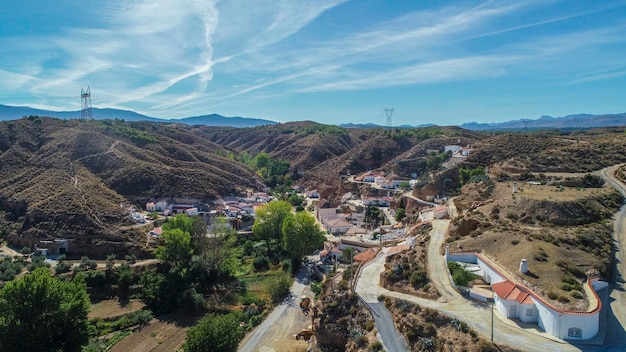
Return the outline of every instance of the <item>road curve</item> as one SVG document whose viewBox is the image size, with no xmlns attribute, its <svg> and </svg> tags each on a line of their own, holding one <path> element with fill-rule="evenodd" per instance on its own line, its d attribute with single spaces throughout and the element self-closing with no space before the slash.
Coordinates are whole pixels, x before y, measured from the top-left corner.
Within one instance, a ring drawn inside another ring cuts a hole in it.
<svg viewBox="0 0 626 352">
<path fill-rule="evenodd" d="M 279 319 L 284 316 L 287 309 L 297 303 L 305 288 L 305 279 L 308 279 L 308 274 L 306 266 L 303 266 L 297 275 L 290 289 L 290 295 L 274 309 L 268 317 L 241 341 L 238 350 L 240 352 L 252 352 L 257 351 L 261 343 L 270 330 L 272 326 L 276 324 Z"/>
<path fill-rule="evenodd" d="M 608 317 L 605 344 L 600 348 L 594 349 L 600 351 L 626 351 L 626 332 L 624 328 L 626 325 L 626 293 L 624 285 L 624 278 L 626 267 L 626 244 L 623 239 L 626 235 L 626 207 L 624 204 L 615 216 L 614 223 L 614 256 L 611 271 L 611 279 L 610 286 L 611 290 L 609 296 L 610 308 L 608 312 Z M 615 172 L 621 165 L 617 165 L 600 170 L 598 174 L 614 188 L 618 190 L 626 198 L 626 185 L 614 177 Z"/>
<path fill-rule="evenodd" d="M 379 275 L 384 269 L 385 255 L 381 254 L 363 268 L 356 286 L 356 291 L 370 307 L 378 302 L 377 297 L 383 295 L 406 300 L 417 304 L 421 306 L 436 309 L 450 316 L 461 319 L 483 336 L 489 338 L 491 334 L 492 311 L 488 305 L 468 300 L 462 297 L 452 286 L 447 273 L 447 268 L 443 256 L 439 251 L 440 246 L 445 237 L 448 220 L 434 220 L 430 239 L 428 260 L 429 266 L 428 270 L 432 281 L 442 294 L 443 299 L 435 301 L 385 289 L 379 285 Z M 498 317 L 497 311 L 494 321 L 494 342 L 498 344 L 506 344 L 513 347 L 533 351 L 582 351 L 579 347 L 558 341 L 548 336 L 530 332 L 519 328 L 513 323 L 505 318 Z M 408 347 L 398 346 L 390 346 L 386 344 L 401 341 L 406 345 L 403 338 L 395 337 L 393 331 L 381 331 L 381 339 L 387 350 L 392 351 L 406 351 Z M 377 328 L 394 324 L 381 316 L 375 316 Z"/>
<path fill-rule="evenodd" d="M 374 318 L 376 327 L 378 329 L 381 341 L 383 343 L 385 350 L 396 352 L 410 351 L 404 337 L 396 328 L 391 314 L 382 302 L 377 301 L 378 295 L 387 291 L 379 286 L 379 275 L 384 269 L 384 262 L 385 255 L 381 253 L 377 258 L 364 266 L 355 286 L 355 291 L 368 306 L 370 309 Z"/>
</svg>

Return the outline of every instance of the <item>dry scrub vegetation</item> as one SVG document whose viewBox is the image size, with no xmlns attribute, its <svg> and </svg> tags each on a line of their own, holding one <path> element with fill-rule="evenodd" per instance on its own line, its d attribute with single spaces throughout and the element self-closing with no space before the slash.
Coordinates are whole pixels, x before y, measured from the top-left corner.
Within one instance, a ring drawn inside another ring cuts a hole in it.
<svg viewBox="0 0 626 352">
<path fill-rule="evenodd" d="M 611 257 L 613 227 L 610 219 L 622 203 L 622 196 L 610 187 L 581 188 L 563 186 L 564 182 L 574 182 L 574 178 L 563 178 L 551 185 L 536 185 L 517 180 L 517 193 L 512 193 L 513 179 L 502 182 L 492 182 L 470 183 L 463 188 L 463 195 L 454 200 L 462 215 L 452 222 L 448 242 L 465 249 L 482 249 L 502 266 L 556 306 L 581 311 L 587 309 L 588 304 L 582 285 L 586 278 L 598 276 L 608 279 Z M 518 270 L 521 259 L 528 259 L 530 273 L 520 274 Z M 490 187 L 491 191 L 485 196 L 485 189 Z"/>
<path fill-rule="evenodd" d="M 464 322 L 458 319 L 449 317 L 433 309 L 421 306 L 404 300 L 382 296 L 385 305 L 393 315 L 395 324 L 400 332 L 404 335 L 408 342 L 411 351 L 466 351 L 493 352 L 497 351 L 508 352 L 518 351 L 505 346 L 496 346 L 480 336 Z"/>
</svg>

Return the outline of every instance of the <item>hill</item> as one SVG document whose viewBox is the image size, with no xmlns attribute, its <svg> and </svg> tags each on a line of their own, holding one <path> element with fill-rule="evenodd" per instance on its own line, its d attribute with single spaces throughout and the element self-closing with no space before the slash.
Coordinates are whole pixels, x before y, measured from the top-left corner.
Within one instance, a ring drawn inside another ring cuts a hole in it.
<svg viewBox="0 0 626 352">
<path fill-rule="evenodd" d="M 247 188 L 259 190 L 266 186 L 253 170 L 237 161 L 239 154 L 267 152 L 271 157 L 289 162 L 294 183 L 307 187 L 319 189 L 323 196 L 337 201 L 345 192 L 384 193 L 344 181 L 346 175 L 377 169 L 383 170 L 397 178 L 407 178 L 416 173 L 423 186 L 414 190 L 416 196 L 459 193 L 459 167 L 488 166 L 491 173 L 587 172 L 625 161 L 626 135 L 623 128 L 611 128 L 588 131 L 486 134 L 454 127 L 431 127 L 411 129 L 389 128 L 348 129 L 306 121 L 247 128 L 192 126 L 178 123 L 126 122 L 119 120 L 99 120 L 89 123 L 32 116 L 17 120 L 0 122 L 0 230 L 16 243 L 27 244 L 42 238 L 71 237 L 85 253 L 103 246 L 124 250 L 141 251 L 141 237 L 131 228 L 126 228 L 128 211 L 119 205 L 143 205 L 147 199 L 158 197 L 192 197 L 207 200 L 220 196 L 240 193 Z M 451 144 L 472 145 L 472 152 L 468 158 L 457 158 L 455 163 L 448 162 L 442 146 Z"/>
<path fill-rule="evenodd" d="M 124 231 L 122 226 L 129 225 L 127 206 L 133 203 L 141 204 L 152 197 L 192 197 L 208 199 L 224 194 L 240 193 L 247 187 L 258 190 L 264 186 L 258 176 L 247 167 L 219 155 L 226 153 L 225 149 L 204 139 L 194 127 L 143 122 L 99 121 L 87 125 L 74 120 L 61 120 L 50 118 L 31 117 L 0 123 L 0 228 L 14 244 L 31 245 L 42 239 L 60 237 L 70 238 L 75 251 L 94 254 L 112 252 L 141 251 L 141 239 L 133 230 Z"/>
<path fill-rule="evenodd" d="M 585 114 L 579 114 L 560 117 L 543 116 L 537 119 L 522 119 L 496 123 L 483 123 L 471 122 L 460 125 L 461 128 L 478 131 L 506 130 L 511 131 L 525 131 L 541 129 L 584 129 L 602 127 L 607 127 L 622 126 L 626 125 L 626 112 L 619 114 L 603 114 L 599 115 Z"/>
<path fill-rule="evenodd" d="M 273 121 L 255 118 L 233 117 L 226 117 L 216 114 L 180 118 L 176 119 L 162 119 L 151 117 L 128 110 L 105 108 L 92 108 L 93 115 L 96 120 L 115 119 L 121 119 L 127 121 L 140 121 L 163 122 L 181 123 L 191 125 L 223 126 L 236 127 L 251 127 L 272 124 L 276 123 Z M 2 105 L 0 103 L 0 120 L 12 120 L 27 116 L 45 116 L 63 119 L 78 119 L 82 116 L 80 111 L 56 111 L 37 109 L 29 107 L 21 107 Z"/>
</svg>

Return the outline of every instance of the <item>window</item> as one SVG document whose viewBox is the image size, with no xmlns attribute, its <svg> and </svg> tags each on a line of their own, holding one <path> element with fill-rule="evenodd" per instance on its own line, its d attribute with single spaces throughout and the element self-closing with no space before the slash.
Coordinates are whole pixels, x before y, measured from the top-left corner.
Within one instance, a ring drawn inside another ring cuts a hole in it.
<svg viewBox="0 0 626 352">
<path fill-rule="evenodd" d="M 531 308 L 527 308 L 526 311 L 525 315 L 528 317 L 532 317 L 533 315 L 533 309 Z"/>
<path fill-rule="evenodd" d="M 568 329 L 568 337 L 581 338 L 582 336 L 582 329 L 581 329 L 577 327 L 573 327 Z"/>
</svg>

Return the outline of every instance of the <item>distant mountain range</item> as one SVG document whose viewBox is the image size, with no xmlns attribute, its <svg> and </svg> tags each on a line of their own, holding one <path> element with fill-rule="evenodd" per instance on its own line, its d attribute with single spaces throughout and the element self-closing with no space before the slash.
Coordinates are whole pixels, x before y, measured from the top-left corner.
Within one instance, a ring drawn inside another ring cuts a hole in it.
<svg viewBox="0 0 626 352">
<path fill-rule="evenodd" d="M 626 125 L 626 113 L 618 114 L 604 114 L 600 115 L 584 114 L 569 115 L 564 117 L 543 116 L 537 119 L 522 119 L 496 123 L 487 123 L 471 122 L 458 125 L 462 128 L 475 131 L 498 130 L 512 130 L 561 129 L 590 128 Z M 148 116 L 127 110 L 93 108 L 94 119 L 122 119 L 126 121 L 138 121 L 171 122 L 195 125 L 217 126 L 242 128 L 276 124 L 275 121 L 255 118 L 233 117 L 227 117 L 216 114 L 186 117 L 179 119 L 161 119 Z M 12 120 L 31 115 L 48 116 L 64 119 L 75 119 L 80 118 L 80 111 L 63 111 L 59 112 L 28 107 L 9 106 L 0 104 L 0 120 Z M 349 128 L 380 128 L 385 126 L 369 123 L 359 124 L 350 123 L 346 124 L 339 124 L 340 127 Z M 408 125 L 392 126 L 396 128 L 410 128 L 436 126 L 435 124 L 421 124 L 414 126 Z"/>
<path fill-rule="evenodd" d="M 548 129 L 590 128 L 616 126 L 622 126 L 626 125 L 626 112 L 619 114 L 604 114 L 600 115 L 584 114 L 569 115 L 564 117 L 559 117 L 543 116 L 538 119 L 522 119 L 496 123 L 483 123 L 471 122 L 460 125 L 461 128 L 478 131 L 493 130 L 507 130 Z"/>
<path fill-rule="evenodd" d="M 152 117 L 137 113 L 133 111 L 105 108 L 106 109 L 92 108 L 94 119 L 122 119 L 126 121 L 139 121 L 170 122 L 181 123 L 191 125 L 224 126 L 222 127 L 252 127 L 266 125 L 276 124 L 275 121 L 254 118 L 232 117 L 227 117 L 216 114 L 188 117 L 177 119 L 161 119 Z M 62 119 L 77 119 L 81 117 L 81 111 L 61 111 L 61 112 L 24 107 L 10 106 L 0 104 L 0 120 L 12 120 L 31 115 L 56 117 Z"/>
</svg>

